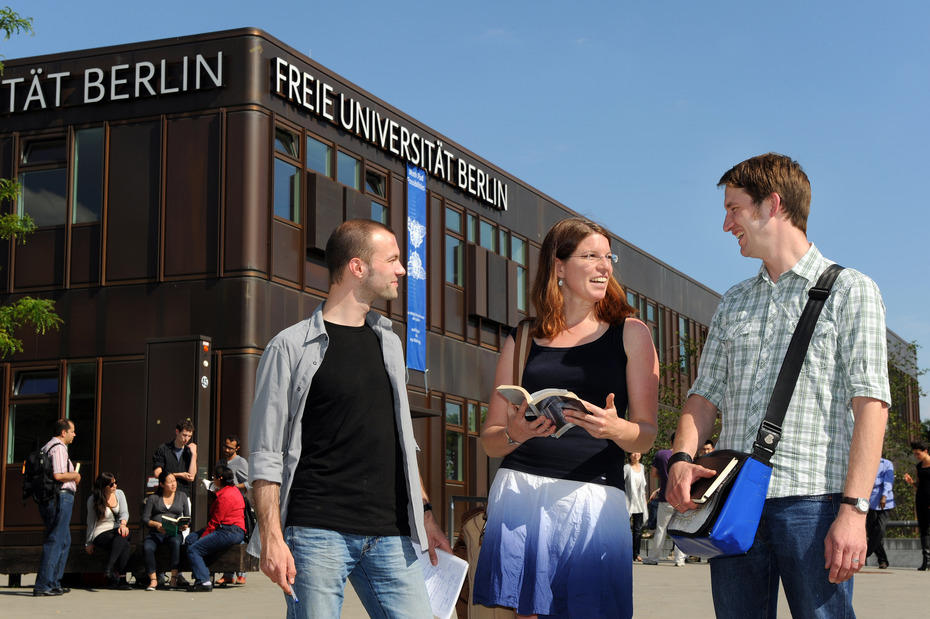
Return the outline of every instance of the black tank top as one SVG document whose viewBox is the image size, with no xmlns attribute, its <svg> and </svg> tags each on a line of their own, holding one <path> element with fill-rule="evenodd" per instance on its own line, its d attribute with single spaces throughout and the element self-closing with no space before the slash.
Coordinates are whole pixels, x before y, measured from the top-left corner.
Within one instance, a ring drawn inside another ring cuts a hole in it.
<svg viewBox="0 0 930 619">
<path fill-rule="evenodd" d="M 623 323 L 609 326 L 601 337 L 594 341 L 568 348 L 541 346 L 533 342 L 521 382 L 522 386 L 531 393 L 544 388 L 562 388 L 570 390 L 584 400 L 603 407 L 609 393 L 615 393 L 615 405 L 619 416 L 626 418 L 628 402 L 626 379 L 627 358 L 623 346 Z M 557 439 L 549 437 L 529 440 L 505 457 L 501 467 L 542 476 L 614 486 L 622 490 L 624 486 L 623 474 L 624 452 L 614 441 L 594 438 L 580 427 L 574 427 Z"/>
</svg>

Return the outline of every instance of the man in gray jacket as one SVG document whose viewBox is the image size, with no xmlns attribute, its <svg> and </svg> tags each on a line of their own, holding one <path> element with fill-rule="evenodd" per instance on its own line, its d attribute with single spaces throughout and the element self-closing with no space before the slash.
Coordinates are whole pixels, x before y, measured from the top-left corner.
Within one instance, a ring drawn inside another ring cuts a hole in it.
<svg viewBox="0 0 930 619">
<path fill-rule="evenodd" d="M 406 390 L 403 348 L 388 319 L 370 309 L 374 301 L 398 297 L 398 278 L 405 273 L 396 239 L 390 229 L 371 220 L 350 220 L 340 225 L 327 241 L 326 256 L 330 277 L 330 297 L 308 319 L 286 329 L 270 340 L 259 365 L 249 431 L 251 481 L 261 536 L 253 536 L 248 552 L 261 557 L 261 570 L 285 591 L 289 617 L 339 617 L 347 576 L 371 616 L 431 617 L 423 576 L 413 543 L 428 551 L 435 564 L 435 547 L 452 550 L 435 520 L 419 477 L 414 437 Z"/>
</svg>

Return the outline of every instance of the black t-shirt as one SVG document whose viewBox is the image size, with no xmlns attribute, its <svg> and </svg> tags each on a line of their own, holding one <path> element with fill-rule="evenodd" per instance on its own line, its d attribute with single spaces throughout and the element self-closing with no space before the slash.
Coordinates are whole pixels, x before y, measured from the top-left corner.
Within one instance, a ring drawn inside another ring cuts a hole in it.
<svg viewBox="0 0 930 619">
<path fill-rule="evenodd" d="M 173 439 L 157 447 L 153 459 L 153 469 L 157 468 L 161 468 L 171 473 L 188 473 L 192 459 L 192 453 L 186 444 L 180 451 L 180 459 L 177 455 L 178 452 Z M 177 489 L 183 491 L 187 496 L 192 497 L 193 491 L 192 482 L 176 478 L 177 484 Z"/>
<path fill-rule="evenodd" d="M 287 525 L 316 527 L 363 535 L 410 535 L 407 511 L 408 495 L 394 409 L 394 397 L 377 335 L 369 326 L 351 327 L 325 322 L 329 343 L 322 362 L 311 383 L 302 419 L 301 452 L 289 497 Z"/>
<path fill-rule="evenodd" d="M 615 394 L 614 402 L 619 416 L 626 418 L 628 402 L 626 379 L 627 359 L 623 345 L 623 323 L 612 325 L 597 340 L 569 348 L 541 346 L 533 342 L 521 381 L 522 386 L 531 393 L 546 388 L 561 388 L 569 390 L 588 402 L 603 407 L 610 392 Z M 611 440 L 593 438 L 586 430 L 576 426 L 558 438 L 536 438 L 527 441 L 505 457 L 501 467 L 552 478 L 595 483 L 624 489 L 623 469 L 624 451 Z"/>
</svg>

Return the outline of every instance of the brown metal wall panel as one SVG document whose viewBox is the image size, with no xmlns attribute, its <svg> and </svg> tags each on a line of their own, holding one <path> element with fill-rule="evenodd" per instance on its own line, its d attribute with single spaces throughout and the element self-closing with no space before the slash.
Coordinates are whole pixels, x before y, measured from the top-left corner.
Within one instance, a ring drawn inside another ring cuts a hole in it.
<svg viewBox="0 0 930 619">
<path fill-rule="evenodd" d="M 14 249 L 15 261 L 14 284 L 16 288 L 25 288 L 40 287 L 47 288 L 63 286 L 64 274 L 65 227 L 50 228 L 40 229 L 29 235 L 26 244 L 17 244 Z"/>
<path fill-rule="evenodd" d="M 444 235 L 444 221 L 442 201 L 434 195 L 429 194 L 428 199 L 427 228 L 427 239 L 428 243 L 427 256 L 427 310 L 429 317 L 429 328 L 442 330 L 442 292 L 444 277 L 442 270 L 442 259 Z"/>
<path fill-rule="evenodd" d="M 100 414 L 100 470 L 114 473 L 119 481 L 119 486 L 126 495 L 132 522 L 136 522 L 139 516 L 143 495 L 145 477 L 151 473 L 153 451 L 146 451 L 144 384 L 144 360 L 106 361 L 102 364 Z M 170 426 L 162 426 L 155 434 L 162 443 L 173 436 L 173 420 Z M 171 437 L 165 432 L 170 429 Z"/>
<path fill-rule="evenodd" d="M 217 273 L 218 249 L 220 142 L 220 119 L 218 113 L 205 116 L 168 120 L 167 141 L 164 272 L 167 277 L 194 274 L 212 275 Z"/>
<path fill-rule="evenodd" d="M 308 215 L 306 219 L 308 223 L 307 248 L 324 250 L 327 241 L 333 230 L 344 220 L 343 213 L 343 195 L 341 186 L 330 178 L 313 173 L 308 173 Z"/>
<path fill-rule="evenodd" d="M 255 377 L 260 357 L 258 354 L 224 354 L 222 358 L 222 380 L 219 386 L 221 393 L 221 410 L 217 411 L 218 420 L 216 436 L 221 447 L 225 436 L 232 434 L 238 435 L 240 439 L 240 455 L 247 458 L 249 446 L 248 435 L 249 416 L 254 395 Z"/>
<path fill-rule="evenodd" d="M 226 166 L 225 174 L 226 184 L 224 267 L 225 272 L 250 270 L 268 273 L 268 242 L 270 159 L 267 146 L 270 142 L 271 120 L 268 115 L 253 111 L 229 112 L 227 119 Z"/>
<path fill-rule="evenodd" d="M 486 317 L 488 313 L 488 286 L 487 277 L 488 251 L 483 247 L 469 243 L 466 247 L 466 284 L 465 289 L 468 293 L 466 301 L 469 315 Z"/>
<path fill-rule="evenodd" d="M 325 264 L 321 259 L 314 257 L 309 257 L 304 261 L 305 281 L 305 286 L 318 290 L 325 291 L 329 288 L 328 270 Z"/>
<path fill-rule="evenodd" d="M 108 198 L 106 234 L 106 276 L 108 280 L 153 279 L 157 274 L 157 251 L 160 162 L 160 122 L 153 121 L 137 124 L 113 126 L 110 131 Z"/>
<path fill-rule="evenodd" d="M 517 263 L 508 260 L 507 265 L 507 274 L 506 297 L 507 306 L 506 311 L 507 316 L 506 325 L 515 326 L 522 317 L 517 306 Z"/>
<path fill-rule="evenodd" d="M 72 226 L 71 243 L 70 279 L 72 284 L 86 284 L 99 282 L 100 258 L 100 224 Z"/>
<path fill-rule="evenodd" d="M 300 271 L 304 261 L 301 243 L 301 229 L 282 221 L 275 220 L 272 227 L 273 231 L 272 247 L 273 251 L 273 267 L 272 271 L 274 276 L 296 283 L 300 283 Z"/>
<path fill-rule="evenodd" d="M 508 281 L 507 276 L 508 260 L 496 253 L 488 253 L 487 285 L 488 311 L 488 318 L 500 324 L 507 324 L 508 314 Z"/>
<path fill-rule="evenodd" d="M 371 219 L 371 202 L 364 194 L 349 187 L 344 187 L 345 219 Z"/>
<path fill-rule="evenodd" d="M 465 292 L 447 285 L 443 285 L 444 291 L 444 312 L 445 318 L 444 327 L 446 332 L 464 336 L 465 304 Z"/>
</svg>

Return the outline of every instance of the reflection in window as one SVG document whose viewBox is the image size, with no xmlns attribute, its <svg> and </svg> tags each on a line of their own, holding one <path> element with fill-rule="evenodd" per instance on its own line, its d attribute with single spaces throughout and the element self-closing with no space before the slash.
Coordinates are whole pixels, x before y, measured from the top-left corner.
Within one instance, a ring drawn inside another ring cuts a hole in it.
<svg viewBox="0 0 930 619">
<path fill-rule="evenodd" d="M 20 215 L 29 215 L 37 227 L 57 226 L 66 224 L 66 209 L 67 177 L 66 168 L 62 167 L 57 169 L 21 172 L 18 179 L 22 190 L 18 203 L 18 211 Z"/>
<path fill-rule="evenodd" d="M 314 171 L 331 178 L 332 176 L 332 148 L 331 146 L 312 137 L 307 136 L 307 168 Z"/>
<path fill-rule="evenodd" d="M 275 159 L 274 164 L 274 215 L 298 223 L 300 222 L 299 212 L 300 180 L 298 167 L 279 159 Z"/>
<path fill-rule="evenodd" d="M 378 202 L 372 201 L 371 204 L 371 219 L 379 222 L 385 225 L 388 225 L 388 208 Z"/>
<path fill-rule="evenodd" d="M 296 159 L 300 158 L 299 144 L 297 135 L 292 132 L 282 128 L 278 127 L 275 130 L 275 149 L 276 151 Z"/>
<path fill-rule="evenodd" d="M 337 151 L 337 180 L 341 183 L 357 190 L 361 190 L 361 164 L 360 160 L 342 151 Z"/>
<path fill-rule="evenodd" d="M 382 198 L 387 198 L 386 179 L 384 175 L 372 170 L 366 170 L 366 191 L 369 193 Z"/>
<path fill-rule="evenodd" d="M 526 242 L 522 239 L 515 236 L 511 236 L 511 246 L 510 259 L 521 265 L 526 266 L 527 262 Z"/>
<path fill-rule="evenodd" d="M 488 406 L 483 404 L 480 407 L 480 422 L 482 426 L 483 426 L 486 421 L 487 416 L 488 412 Z"/>
<path fill-rule="evenodd" d="M 487 221 L 481 220 L 479 225 L 480 237 L 479 244 L 486 249 L 493 252 L 497 252 L 497 239 L 495 227 Z"/>
<path fill-rule="evenodd" d="M 464 481 L 464 469 L 463 436 L 460 432 L 446 431 L 446 446 L 445 459 L 446 479 L 449 481 Z"/>
<path fill-rule="evenodd" d="M 446 425 L 451 425 L 462 426 L 462 404 L 455 402 L 447 401 L 445 404 Z"/>
<path fill-rule="evenodd" d="M 80 431 L 81 435 L 81 441 L 75 441 L 69 449 L 72 460 L 89 462 L 93 460 L 93 453 L 95 428 L 96 363 L 75 363 L 68 366 L 68 388 L 66 417 L 71 420 Z"/>
<path fill-rule="evenodd" d="M 56 138 L 52 139 L 30 139 L 24 140 L 21 165 L 38 165 L 59 163 L 62 164 L 66 163 L 66 143 L 64 138 Z"/>
<path fill-rule="evenodd" d="M 680 368 L 683 371 L 688 371 L 687 341 L 688 339 L 688 328 L 687 321 L 683 316 L 679 316 L 679 346 Z"/>
<path fill-rule="evenodd" d="M 22 462 L 32 450 L 45 444 L 54 433 L 54 425 L 58 417 L 58 399 L 53 401 L 13 403 L 11 406 L 8 433 L 12 444 L 7 447 L 7 464 Z"/>
<path fill-rule="evenodd" d="M 468 431 L 471 433 L 477 433 L 479 428 L 478 421 L 478 412 L 476 404 L 471 402 L 467 404 L 468 418 Z"/>
<path fill-rule="evenodd" d="M 21 371 L 16 373 L 13 392 L 13 396 L 23 396 L 54 395 L 58 393 L 58 370 L 51 369 L 49 370 Z"/>
<path fill-rule="evenodd" d="M 502 256 L 508 256 L 508 232 L 501 228 L 499 231 L 499 240 L 498 247 L 500 248 L 500 252 Z"/>
<path fill-rule="evenodd" d="M 477 217 L 472 214 L 467 214 L 466 233 L 466 240 L 472 243 L 476 242 L 477 236 Z"/>
<path fill-rule="evenodd" d="M 446 208 L 445 215 L 445 223 L 447 229 L 453 232 L 461 234 L 462 232 L 462 216 L 460 212 L 454 209 Z"/>
<path fill-rule="evenodd" d="M 446 234 L 445 261 L 445 282 L 460 286 L 464 285 L 464 243 L 459 239 L 453 236 Z"/>
<path fill-rule="evenodd" d="M 523 267 L 517 267 L 516 271 L 517 309 L 524 312 L 527 311 L 527 269 Z"/>
<path fill-rule="evenodd" d="M 627 291 L 626 294 L 627 301 L 629 305 L 633 306 L 633 308 L 637 308 L 637 301 L 636 296 L 633 292 Z"/>
<path fill-rule="evenodd" d="M 74 197 L 72 213 L 72 223 L 82 223 L 99 221 L 102 208 L 103 196 L 103 159 L 104 131 L 102 127 L 87 129 L 75 131 L 74 156 L 74 175 L 72 193 Z"/>
</svg>

